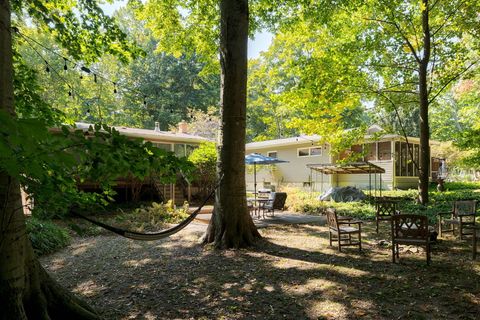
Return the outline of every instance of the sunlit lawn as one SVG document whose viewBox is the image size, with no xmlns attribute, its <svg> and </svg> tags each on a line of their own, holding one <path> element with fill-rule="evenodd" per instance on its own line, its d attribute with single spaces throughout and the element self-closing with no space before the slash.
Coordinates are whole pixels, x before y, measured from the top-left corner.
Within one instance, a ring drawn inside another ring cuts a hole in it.
<svg viewBox="0 0 480 320">
<path fill-rule="evenodd" d="M 347 248 L 341 253 L 328 246 L 328 235 L 326 227 L 309 225 L 272 227 L 260 230 L 265 239 L 251 250 L 217 251 L 197 245 L 199 234 L 185 230 L 168 240 L 147 243 L 128 240 L 119 237 L 102 235 L 90 238 L 80 238 L 67 249 L 41 260 L 62 284 L 82 296 L 108 319 L 334 319 L 478 319 L 480 312 L 480 262 L 471 260 L 471 244 L 451 238 L 443 239 L 433 248 L 432 265 L 427 268 L 423 251 L 401 252 L 399 264 L 392 264 L 389 245 L 379 245 L 380 240 L 389 240 L 387 224 L 382 225 L 381 233 L 377 236 L 374 232 L 374 223 L 365 223 L 364 250 L 360 254 L 356 248 Z"/>
</svg>

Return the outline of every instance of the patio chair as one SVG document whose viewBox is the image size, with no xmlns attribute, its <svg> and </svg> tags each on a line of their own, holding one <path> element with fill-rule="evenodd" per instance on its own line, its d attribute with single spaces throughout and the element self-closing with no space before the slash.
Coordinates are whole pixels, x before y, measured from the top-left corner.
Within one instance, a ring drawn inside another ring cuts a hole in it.
<svg viewBox="0 0 480 320">
<path fill-rule="evenodd" d="M 376 218 L 375 216 L 376 224 L 376 233 L 380 232 L 379 231 L 379 222 L 382 221 L 390 221 L 392 216 L 399 213 L 397 209 L 398 200 L 391 199 L 385 198 L 380 198 L 375 201 L 376 208 Z"/>
<path fill-rule="evenodd" d="M 274 215 L 274 211 L 277 210 L 284 210 L 286 200 L 287 196 L 287 193 L 283 192 L 272 192 L 271 195 L 271 199 L 263 204 L 262 208 L 263 210 L 263 216 L 265 219 L 265 213 L 271 212 L 273 217 Z"/>
<path fill-rule="evenodd" d="M 465 236 L 469 235 L 473 235 L 473 230 L 465 227 L 466 226 L 475 226 L 476 212 L 476 200 L 462 200 L 460 201 L 454 201 L 452 206 L 452 210 L 448 212 L 441 212 L 437 214 L 437 218 L 439 231 L 439 236 L 442 237 L 443 233 L 450 232 L 455 233 L 455 225 L 459 226 L 460 239 L 463 240 Z M 452 227 L 448 229 L 443 229 L 443 225 L 449 225 Z"/>
<path fill-rule="evenodd" d="M 426 216 L 414 214 L 396 214 L 391 217 L 392 247 L 392 260 L 394 264 L 396 262 L 396 258 L 399 259 L 399 244 L 408 245 L 426 246 L 426 253 L 427 265 L 430 265 L 431 256 L 430 243 L 431 245 L 430 232 L 428 226 L 428 219 Z"/>
<path fill-rule="evenodd" d="M 338 251 L 342 252 L 341 251 L 343 246 L 358 246 L 361 252 L 361 221 L 354 221 L 352 218 L 346 217 L 339 218 L 335 209 L 331 208 L 327 208 L 326 212 L 327 216 L 327 221 L 329 229 L 329 238 L 330 246 L 332 246 L 332 242 L 337 242 L 338 246 Z M 357 235 L 357 239 L 352 239 L 352 235 Z"/>
</svg>

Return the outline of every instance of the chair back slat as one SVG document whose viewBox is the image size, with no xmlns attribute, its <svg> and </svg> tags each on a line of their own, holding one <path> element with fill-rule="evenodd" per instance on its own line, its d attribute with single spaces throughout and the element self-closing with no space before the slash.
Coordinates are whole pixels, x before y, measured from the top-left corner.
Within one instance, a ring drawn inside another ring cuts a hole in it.
<svg viewBox="0 0 480 320">
<path fill-rule="evenodd" d="M 428 223 L 428 219 L 426 216 L 413 214 L 399 214 L 392 216 L 392 236 L 397 239 L 412 240 L 418 240 L 425 239 L 429 237 Z"/>
<path fill-rule="evenodd" d="M 475 215 L 476 211 L 476 201 L 474 200 L 463 200 L 459 201 L 455 201 L 454 206 L 454 214 L 455 216 L 468 215 Z"/>
<path fill-rule="evenodd" d="M 327 208 L 326 212 L 327 218 L 327 223 L 329 227 L 329 228 L 338 229 L 338 225 L 337 216 L 336 210 L 333 208 Z"/>
<path fill-rule="evenodd" d="M 398 201 L 385 199 L 380 199 L 376 201 L 376 215 L 382 217 L 389 217 L 396 214 L 397 212 L 397 205 Z"/>
</svg>

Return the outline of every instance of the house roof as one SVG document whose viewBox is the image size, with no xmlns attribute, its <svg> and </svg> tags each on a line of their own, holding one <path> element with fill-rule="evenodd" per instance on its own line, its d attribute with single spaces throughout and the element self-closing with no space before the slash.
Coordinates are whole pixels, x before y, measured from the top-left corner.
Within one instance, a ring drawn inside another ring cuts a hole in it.
<svg viewBox="0 0 480 320">
<path fill-rule="evenodd" d="M 331 164 L 307 164 L 307 167 L 316 171 L 326 174 L 366 174 L 385 173 L 385 169 L 378 166 L 370 162 L 367 161 L 365 162 L 337 163 L 338 164 L 329 163 Z"/>
<path fill-rule="evenodd" d="M 271 149 L 277 147 L 300 145 L 303 145 L 309 142 L 312 143 L 316 143 L 321 140 L 321 136 L 317 135 L 302 135 L 294 137 L 286 138 L 247 143 L 246 148 L 247 150 L 258 149 Z M 379 132 L 385 131 L 379 125 L 373 125 L 368 128 L 364 139 L 366 142 L 371 141 L 383 141 L 398 140 L 405 141 L 405 137 L 403 135 L 393 134 L 387 134 L 379 135 Z M 408 137 L 408 141 L 414 143 L 419 143 L 420 139 L 416 137 Z M 430 140 L 430 144 L 433 145 L 440 144 L 436 141 Z M 344 131 L 349 131 L 353 129 L 347 129 Z"/>
<path fill-rule="evenodd" d="M 320 141 L 321 137 L 317 135 L 309 135 L 311 136 L 303 135 L 300 136 L 271 140 L 256 142 L 246 143 L 246 149 L 269 148 L 285 146 L 296 145 L 300 145 L 308 143 L 315 143 Z"/>
<path fill-rule="evenodd" d="M 183 133 L 176 133 L 146 129 L 132 128 L 120 126 L 113 127 L 123 135 L 135 138 L 141 138 L 145 140 L 153 141 L 176 142 L 191 142 L 196 143 L 205 142 L 210 140 L 206 138 L 194 135 Z M 85 131 L 93 124 L 78 122 L 75 124 L 76 128 Z"/>
</svg>

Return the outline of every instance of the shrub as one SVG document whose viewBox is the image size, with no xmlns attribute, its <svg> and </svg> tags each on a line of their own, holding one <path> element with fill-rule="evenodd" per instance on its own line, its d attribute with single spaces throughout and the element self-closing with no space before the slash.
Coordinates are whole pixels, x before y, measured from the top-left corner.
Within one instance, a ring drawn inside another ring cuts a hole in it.
<svg viewBox="0 0 480 320">
<path fill-rule="evenodd" d="M 156 231 L 163 228 L 166 223 L 178 223 L 188 217 L 188 209 L 189 207 L 187 202 L 180 208 L 176 208 L 170 200 L 166 204 L 153 202 L 148 206 L 143 206 L 127 213 L 122 213 L 111 219 L 107 219 L 106 223 L 115 225 L 115 226 L 139 232 L 148 231 Z"/>
<path fill-rule="evenodd" d="M 216 180 L 216 175 L 217 153 L 215 145 L 212 141 L 200 144 L 198 148 L 193 151 L 188 158 L 194 165 L 196 169 L 194 175 L 194 182 L 200 189 L 200 198 L 205 198 L 210 192 L 214 188 Z"/>
<path fill-rule="evenodd" d="M 397 208 L 402 212 L 407 213 L 416 213 L 426 215 L 429 219 L 430 223 L 435 223 L 439 212 L 445 212 L 451 210 L 452 201 L 457 200 L 464 200 L 468 199 L 480 201 L 480 194 L 479 190 L 474 190 L 473 183 L 464 184 L 469 188 L 460 190 L 460 189 L 441 192 L 434 191 L 430 192 L 430 201 L 428 205 L 424 206 L 416 202 L 418 191 L 413 189 L 409 190 L 383 191 L 381 195 L 386 196 L 401 198 Z M 357 202 L 345 202 L 345 203 L 329 201 L 319 201 L 318 198 L 319 193 L 311 193 L 288 187 L 287 206 L 289 210 L 302 213 L 316 215 L 324 214 L 327 207 L 334 207 L 340 215 L 346 215 L 357 218 L 364 219 L 373 219 L 375 216 L 375 207 L 367 201 Z M 463 184 L 457 184 L 458 187 Z"/>
<path fill-rule="evenodd" d="M 480 183 L 478 182 L 445 182 L 445 188 L 447 191 L 460 190 L 476 189 L 480 189 Z"/>
<path fill-rule="evenodd" d="M 54 252 L 69 245 L 71 239 L 66 229 L 60 227 L 52 222 L 32 217 L 26 220 L 27 231 L 35 252 L 38 255 L 43 255 Z"/>
<path fill-rule="evenodd" d="M 143 218 L 139 220 L 148 222 L 153 225 L 161 223 L 175 223 L 179 222 L 184 219 L 188 216 L 188 204 L 186 201 L 181 209 L 176 209 L 171 200 L 169 200 L 166 204 L 160 203 L 152 202 L 151 206 L 147 207 L 142 207 L 135 210 L 135 214 L 139 218 Z"/>
</svg>

